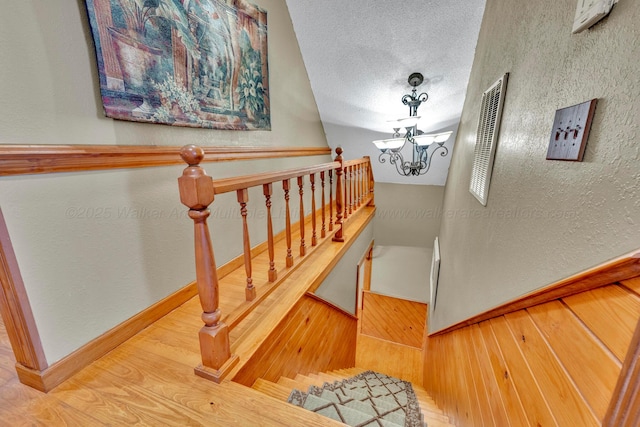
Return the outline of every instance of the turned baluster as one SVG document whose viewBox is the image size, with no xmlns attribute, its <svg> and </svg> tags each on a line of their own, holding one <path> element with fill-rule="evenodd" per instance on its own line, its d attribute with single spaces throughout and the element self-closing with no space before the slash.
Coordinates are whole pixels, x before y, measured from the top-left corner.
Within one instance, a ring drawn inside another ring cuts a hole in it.
<svg viewBox="0 0 640 427">
<path fill-rule="evenodd" d="M 326 236 L 325 219 L 325 172 L 321 170 L 320 174 L 321 180 L 321 185 L 322 189 L 321 194 L 321 201 L 322 205 L 321 210 L 322 219 L 321 232 L 321 238 L 325 238 Z"/>
<path fill-rule="evenodd" d="M 366 200 L 369 196 L 369 178 L 370 174 L 369 169 L 369 163 L 365 163 L 365 171 L 363 179 L 364 179 L 364 197 Z"/>
<path fill-rule="evenodd" d="M 356 190 L 355 205 L 356 209 L 360 207 L 361 201 L 361 197 L 362 193 L 361 188 L 361 164 L 357 164 L 359 165 L 356 165 L 356 178 L 355 182 Z"/>
<path fill-rule="evenodd" d="M 343 225 L 342 213 L 343 211 L 343 185 L 342 178 L 344 165 L 344 161 L 342 157 L 343 150 L 341 147 L 337 147 L 336 150 L 337 155 L 335 161 L 340 163 L 339 169 L 336 169 L 336 226 L 337 230 L 332 240 L 339 242 L 344 242 Z"/>
<path fill-rule="evenodd" d="M 353 205 L 355 202 L 356 198 L 354 192 L 354 191 L 356 187 L 353 185 L 355 181 L 354 182 L 355 177 L 354 173 L 355 167 L 356 168 L 354 164 L 349 170 L 349 213 L 352 214 L 353 212 Z"/>
<path fill-rule="evenodd" d="M 333 231 L 333 170 L 329 170 L 329 231 Z"/>
<path fill-rule="evenodd" d="M 256 293 L 252 278 L 251 251 L 247 219 L 247 210 L 246 205 L 248 202 L 248 189 L 237 190 L 237 199 L 241 207 L 241 213 L 243 224 L 243 234 L 244 256 L 244 260 L 246 275 L 246 285 L 245 292 L 247 301 L 251 301 L 255 299 Z"/>
<path fill-rule="evenodd" d="M 312 216 L 311 214 L 312 226 L 312 238 L 311 245 L 316 247 L 317 243 L 316 222 L 316 214 L 315 191 L 315 174 L 311 172 L 310 176 L 311 190 L 311 204 L 312 204 L 311 208 Z"/>
<path fill-rule="evenodd" d="M 365 178 L 364 180 L 366 169 L 366 165 L 361 163 L 360 168 L 360 173 L 361 171 L 360 178 L 360 205 L 364 202 L 365 194 Z"/>
<path fill-rule="evenodd" d="M 374 179 L 369 156 L 364 156 L 367 160 L 367 171 L 368 171 L 366 179 L 368 189 L 367 193 L 367 197 L 370 197 L 370 200 L 368 204 L 370 206 L 374 206 Z"/>
<path fill-rule="evenodd" d="M 287 248 L 286 263 L 286 267 L 292 267 L 294 263 L 291 246 L 292 246 L 291 225 L 290 207 L 289 203 L 290 197 L 289 193 L 290 189 L 290 180 L 286 178 L 283 182 L 283 186 L 285 202 L 286 220 L 286 238 Z"/>
<path fill-rule="evenodd" d="M 347 185 L 347 193 L 349 196 L 347 199 L 347 203 L 346 208 L 350 216 L 353 212 L 351 209 L 351 200 L 353 196 L 353 192 L 351 190 L 351 186 L 353 179 L 353 166 L 350 166 L 345 169 L 344 174 L 345 172 L 345 181 Z"/>
<path fill-rule="evenodd" d="M 366 166 L 365 164 L 361 164 L 361 170 L 360 191 L 360 203 L 361 205 L 364 201 L 365 197 L 365 189 L 366 191 L 365 181 L 364 177 L 366 176 Z"/>
<path fill-rule="evenodd" d="M 299 217 L 300 239 L 300 255 L 301 257 L 305 256 L 306 252 L 305 237 L 304 217 L 303 188 L 304 181 L 303 180 L 303 176 L 299 176 L 301 177 L 297 177 L 297 181 L 299 189 L 300 210 Z"/>
<path fill-rule="evenodd" d="M 355 170 L 356 166 L 352 165 L 350 168 L 350 176 L 349 180 L 350 192 L 350 201 L 349 205 L 350 213 L 351 214 L 355 211 L 354 206 L 356 197 L 355 192 Z"/>
<path fill-rule="evenodd" d="M 178 180 L 181 203 L 189 208 L 189 217 L 194 221 L 195 255 L 197 285 L 200 303 L 203 310 L 202 317 L 204 325 L 199 332 L 199 338 L 202 360 L 202 365 L 196 368 L 196 374 L 220 382 L 238 360 L 237 355 L 231 355 L 228 326 L 221 319 L 221 312 L 219 308 L 219 286 L 213 248 L 207 223 L 207 219 L 210 214 L 208 207 L 214 200 L 214 192 L 211 179 L 199 165 L 204 157 L 204 149 L 193 145 L 183 146 L 180 152 L 182 159 L 189 165 Z"/>
<path fill-rule="evenodd" d="M 277 278 L 277 271 L 275 268 L 274 255 L 275 257 L 274 244 L 273 227 L 272 223 L 271 206 L 272 204 L 271 199 L 273 192 L 273 188 L 271 183 L 263 184 L 263 192 L 266 201 L 267 217 L 268 246 L 269 261 L 268 280 L 273 283 Z"/>
<path fill-rule="evenodd" d="M 366 162 L 362 166 L 362 202 L 363 204 L 366 199 L 367 195 L 367 176 L 368 171 Z"/>
<path fill-rule="evenodd" d="M 355 165 L 349 168 L 349 213 L 352 214 L 354 209 L 353 208 L 355 204 L 356 200 L 355 190 L 356 188 L 355 174 L 353 172 L 355 168 Z"/>
<path fill-rule="evenodd" d="M 349 166 L 345 166 L 347 167 L 343 167 L 343 181 L 344 191 L 343 196 L 344 198 L 342 207 L 343 213 L 343 222 L 347 219 L 349 215 L 349 208 L 348 210 L 349 202 L 349 175 L 348 170 L 349 172 Z"/>
<path fill-rule="evenodd" d="M 369 164 L 365 163 L 364 167 L 363 184 L 364 185 L 363 190 L 363 200 L 366 200 L 369 196 Z"/>
<path fill-rule="evenodd" d="M 362 195 L 362 193 L 360 190 L 360 184 L 362 181 L 360 180 L 362 171 L 360 168 L 362 167 L 359 163 L 356 167 L 356 179 L 354 184 L 356 187 L 356 198 L 354 201 L 355 206 L 354 210 L 357 210 L 360 206 L 360 199 Z"/>
</svg>

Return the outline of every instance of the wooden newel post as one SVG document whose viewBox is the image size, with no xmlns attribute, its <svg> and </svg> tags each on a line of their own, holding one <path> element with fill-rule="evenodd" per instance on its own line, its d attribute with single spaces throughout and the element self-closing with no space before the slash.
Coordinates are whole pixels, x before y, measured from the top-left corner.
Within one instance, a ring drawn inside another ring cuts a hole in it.
<svg viewBox="0 0 640 427">
<path fill-rule="evenodd" d="M 341 147 L 336 147 L 336 153 L 337 155 L 335 161 L 340 163 L 340 167 L 336 171 L 336 226 L 337 230 L 332 240 L 339 242 L 344 242 L 343 227 L 343 220 L 342 222 L 343 214 L 343 183 L 342 179 L 344 168 L 344 161 L 342 156 L 343 150 Z"/>
<path fill-rule="evenodd" d="M 189 216 L 194 222 L 195 251 L 197 284 L 200 302 L 203 310 L 202 318 L 204 325 L 199 333 L 199 337 L 202 360 L 202 365 L 195 368 L 195 374 L 219 383 L 239 359 L 230 353 L 229 332 L 227 325 L 220 321 L 221 317 L 219 305 L 218 280 L 212 244 L 206 218 L 211 214 L 208 208 L 214 199 L 214 192 L 211 179 L 199 165 L 204 157 L 204 149 L 193 145 L 186 145 L 180 151 L 181 158 L 189 165 L 178 180 L 181 202 L 190 209 Z"/>
</svg>

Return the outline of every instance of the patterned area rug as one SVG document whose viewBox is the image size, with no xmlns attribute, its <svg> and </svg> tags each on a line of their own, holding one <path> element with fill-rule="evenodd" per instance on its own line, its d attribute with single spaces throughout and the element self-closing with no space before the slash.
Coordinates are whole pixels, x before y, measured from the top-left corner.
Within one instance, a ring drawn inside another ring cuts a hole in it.
<svg viewBox="0 0 640 427">
<path fill-rule="evenodd" d="M 311 386 L 307 393 L 294 389 L 289 397 L 288 402 L 333 419 L 353 427 L 421 427 L 425 426 L 418 402 L 412 387 L 411 383 L 389 376 L 371 371 L 366 371 L 354 377 L 333 384 L 325 383 L 323 387 Z"/>
</svg>

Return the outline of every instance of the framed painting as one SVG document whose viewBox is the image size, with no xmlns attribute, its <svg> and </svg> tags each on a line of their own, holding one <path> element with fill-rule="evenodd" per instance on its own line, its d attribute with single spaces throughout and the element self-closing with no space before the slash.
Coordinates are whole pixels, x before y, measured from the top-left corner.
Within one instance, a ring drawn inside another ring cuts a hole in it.
<svg viewBox="0 0 640 427">
<path fill-rule="evenodd" d="M 100 90 L 106 116 L 117 119 L 183 126 L 239 130 L 270 130 L 270 119 L 267 50 L 267 15 L 265 11 L 242 0 L 86 0 L 87 10 L 95 46 L 100 83 Z"/>
</svg>

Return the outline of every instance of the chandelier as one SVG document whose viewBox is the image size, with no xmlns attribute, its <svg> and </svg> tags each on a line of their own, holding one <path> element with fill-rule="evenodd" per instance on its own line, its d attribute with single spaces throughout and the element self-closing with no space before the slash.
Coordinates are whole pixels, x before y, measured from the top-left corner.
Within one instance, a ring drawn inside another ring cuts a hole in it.
<svg viewBox="0 0 640 427">
<path fill-rule="evenodd" d="M 419 106 L 429 98 L 426 92 L 417 94 L 417 87 L 423 83 L 423 75 L 419 73 L 413 73 L 408 77 L 408 82 L 412 87 L 412 94 L 405 94 L 402 98 L 403 104 L 409 106 L 409 117 L 396 120 L 392 126 L 394 133 L 390 139 L 372 141 L 381 152 L 378 159 L 380 163 L 384 163 L 388 160 L 396 169 L 399 174 L 405 176 L 418 176 L 427 173 L 430 168 L 433 156 L 439 151 L 442 157 L 447 156 L 449 149 L 443 145 L 450 137 L 451 131 L 433 134 L 426 134 L 416 127 L 420 118 L 417 114 Z M 412 155 L 410 160 L 405 160 L 403 156 L 402 151 L 405 146 L 410 146 Z M 434 142 L 438 145 L 429 154 L 428 149 Z"/>
</svg>

